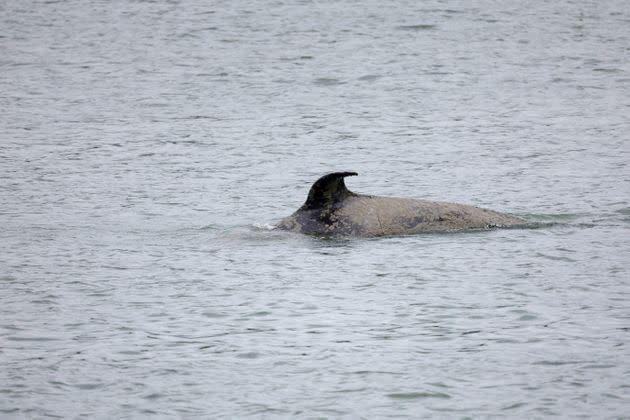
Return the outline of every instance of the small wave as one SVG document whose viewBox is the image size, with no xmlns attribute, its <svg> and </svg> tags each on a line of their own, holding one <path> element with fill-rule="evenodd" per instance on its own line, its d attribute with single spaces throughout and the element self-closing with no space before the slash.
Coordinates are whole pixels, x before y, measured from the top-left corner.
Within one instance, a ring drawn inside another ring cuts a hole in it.
<svg viewBox="0 0 630 420">
<path fill-rule="evenodd" d="M 534 228 L 560 227 L 583 228 L 592 228 L 600 226 L 619 226 L 620 224 L 627 223 L 630 219 L 624 212 L 624 208 L 620 211 L 616 211 L 612 213 L 570 213 L 548 214 L 524 214 L 518 215 L 529 221 L 525 227 Z"/>
<path fill-rule="evenodd" d="M 241 225 L 214 227 L 211 242 L 223 246 L 231 244 L 241 246 L 245 243 L 246 244 L 254 245 L 271 241 L 275 241 L 281 238 L 285 238 L 288 232 L 276 229 L 275 226 L 267 223 L 255 223 L 248 225 Z"/>
<path fill-rule="evenodd" d="M 397 26 L 396 29 L 401 30 L 412 31 L 416 31 L 431 30 L 436 28 L 436 25 L 430 24 L 417 24 L 415 25 L 405 25 Z"/>
<path fill-rule="evenodd" d="M 313 83 L 317 85 L 324 86 L 332 86 L 344 84 L 345 82 L 335 78 L 316 78 Z"/>
<path fill-rule="evenodd" d="M 452 397 L 448 394 L 439 392 L 403 392 L 399 393 L 391 393 L 386 395 L 393 399 L 417 399 L 432 398 L 449 399 Z"/>
<path fill-rule="evenodd" d="M 252 224 L 252 227 L 256 229 L 269 231 L 274 230 L 276 229 L 275 225 L 274 225 L 267 223 L 256 223 Z"/>
</svg>

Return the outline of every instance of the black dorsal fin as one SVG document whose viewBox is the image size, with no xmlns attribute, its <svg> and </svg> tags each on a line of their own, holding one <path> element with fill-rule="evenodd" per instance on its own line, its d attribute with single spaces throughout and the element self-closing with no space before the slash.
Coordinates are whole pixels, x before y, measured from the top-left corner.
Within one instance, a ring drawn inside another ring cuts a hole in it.
<svg viewBox="0 0 630 420">
<path fill-rule="evenodd" d="M 349 176 L 354 176 L 359 175 L 355 172 L 335 172 L 324 176 L 318 179 L 312 186 L 309 192 L 308 197 L 305 203 L 302 207 L 303 210 L 308 210 L 320 208 L 328 208 L 339 202 L 343 201 L 347 196 L 356 195 L 347 189 L 344 182 L 344 177 Z"/>
</svg>

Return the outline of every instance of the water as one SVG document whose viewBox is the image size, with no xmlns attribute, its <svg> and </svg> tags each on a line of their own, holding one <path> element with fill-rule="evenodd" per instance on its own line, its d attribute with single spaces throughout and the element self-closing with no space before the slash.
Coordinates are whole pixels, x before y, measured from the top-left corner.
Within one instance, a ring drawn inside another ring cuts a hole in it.
<svg viewBox="0 0 630 420">
<path fill-rule="evenodd" d="M 545 2 L 262 2 L 5 1 L 0 6 L 0 364 L 0 418 L 280 417 L 309 418 L 467 418 L 502 417 L 626 418 L 630 408 L 630 164 L 630 14 L 625 1 Z M 455 201 L 510 212 L 542 224 L 540 228 L 373 239 L 317 239 L 267 229 L 304 202 L 311 183 L 321 174 L 337 170 L 357 170 L 360 176 L 348 180 L 349 189 L 364 193 Z"/>
</svg>

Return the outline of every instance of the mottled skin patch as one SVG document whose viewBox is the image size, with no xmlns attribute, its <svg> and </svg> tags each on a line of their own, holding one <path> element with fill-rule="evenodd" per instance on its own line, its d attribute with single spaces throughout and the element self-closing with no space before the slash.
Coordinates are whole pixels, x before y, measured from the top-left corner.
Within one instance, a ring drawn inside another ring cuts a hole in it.
<svg viewBox="0 0 630 420">
<path fill-rule="evenodd" d="M 410 234 L 425 232 L 438 232 L 524 225 L 526 220 L 490 210 L 462 204 L 390 197 L 380 197 L 351 193 L 345 186 L 343 177 L 357 175 L 353 172 L 342 172 L 326 175 L 314 183 L 305 204 L 292 215 L 280 221 L 278 228 L 302 233 L 320 235 L 377 236 Z"/>
<path fill-rule="evenodd" d="M 350 218 L 344 215 L 336 209 L 316 209 L 314 210 L 308 210 L 297 213 L 294 218 L 288 218 L 295 223 L 293 230 L 303 233 L 311 234 L 334 235 L 346 235 L 361 236 L 360 226 L 353 223 Z"/>
</svg>

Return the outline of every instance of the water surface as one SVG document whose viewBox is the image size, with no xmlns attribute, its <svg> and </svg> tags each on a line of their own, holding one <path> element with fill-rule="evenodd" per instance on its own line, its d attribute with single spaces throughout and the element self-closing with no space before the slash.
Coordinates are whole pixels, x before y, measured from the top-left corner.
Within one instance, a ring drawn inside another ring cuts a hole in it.
<svg viewBox="0 0 630 420">
<path fill-rule="evenodd" d="M 6 1 L 0 7 L 0 364 L 0 417 L 13 418 L 263 417 L 326 418 L 460 418 L 501 417 L 624 418 L 629 411 L 630 256 L 630 15 L 625 1 L 573 2 L 353 2 L 51 1 Z M 519 215 L 542 225 L 537 229 L 514 229 L 370 239 L 325 239 L 278 232 L 267 228 L 302 204 L 312 182 L 326 172 L 357 170 L 347 186 L 356 192 L 469 203 Z"/>
</svg>

